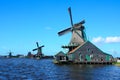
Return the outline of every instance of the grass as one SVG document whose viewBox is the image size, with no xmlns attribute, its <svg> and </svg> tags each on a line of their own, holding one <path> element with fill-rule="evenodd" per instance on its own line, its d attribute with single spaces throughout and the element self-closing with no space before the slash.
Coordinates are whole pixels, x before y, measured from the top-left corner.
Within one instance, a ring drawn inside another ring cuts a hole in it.
<svg viewBox="0 0 120 80">
<path fill-rule="evenodd" d="M 113 64 L 117 66 L 120 66 L 120 62 L 114 62 Z"/>
</svg>

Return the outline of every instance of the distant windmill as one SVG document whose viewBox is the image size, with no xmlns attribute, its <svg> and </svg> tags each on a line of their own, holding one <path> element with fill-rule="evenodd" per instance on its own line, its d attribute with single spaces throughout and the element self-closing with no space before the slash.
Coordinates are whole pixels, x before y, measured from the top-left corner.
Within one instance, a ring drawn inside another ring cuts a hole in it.
<svg viewBox="0 0 120 80">
<path fill-rule="evenodd" d="M 14 55 L 11 54 L 14 52 L 9 51 L 8 53 L 8 57 L 10 58 Z"/>
<path fill-rule="evenodd" d="M 76 47 L 87 41 L 86 35 L 84 31 L 85 29 L 86 28 L 82 25 L 85 23 L 85 20 L 82 21 L 76 24 L 73 24 L 72 15 L 70 6 L 68 9 L 70 17 L 71 23 L 71 27 L 66 29 L 59 32 L 58 33 L 59 36 L 63 35 L 69 32 L 72 32 L 72 37 L 70 42 L 68 46 L 61 46 L 64 48 L 69 48 L 69 52 L 70 51 Z"/>
<path fill-rule="evenodd" d="M 44 48 L 44 45 L 40 46 L 39 46 L 38 42 L 36 42 L 37 48 L 33 49 L 33 51 L 36 51 L 37 49 L 37 52 L 36 56 L 40 58 L 43 57 L 42 48 L 43 46 Z"/>
</svg>

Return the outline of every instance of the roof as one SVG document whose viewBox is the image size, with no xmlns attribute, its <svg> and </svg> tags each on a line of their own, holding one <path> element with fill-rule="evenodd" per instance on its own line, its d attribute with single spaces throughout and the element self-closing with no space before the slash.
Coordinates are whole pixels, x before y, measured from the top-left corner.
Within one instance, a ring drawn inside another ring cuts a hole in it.
<svg viewBox="0 0 120 80">
<path fill-rule="evenodd" d="M 59 52 L 54 56 L 65 56 L 66 55 L 63 51 L 61 51 Z"/>
<path fill-rule="evenodd" d="M 72 53 L 84 45 L 86 42 L 83 43 L 74 49 L 67 54 L 70 54 Z"/>
<path fill-rule="evenodd" d="M 104 54 L 111 56 L 112 56 L 112 55 L 104 52 Z"/>
<path fill-rule="evenodd" d="M 72 54 L 73 53 L 77 50 L 82 47 L 87 43 L 91 43 L 92 44 L 90 41 L 86 41 L 88 42 L 85 42 L 71 51 L 67 54 Z M 111 56 L 112 56 L 112 55 L 104 52 L 97 47 L 93 44 L 97 49 L 101 51 L 105 54 Z"/>
</svg>

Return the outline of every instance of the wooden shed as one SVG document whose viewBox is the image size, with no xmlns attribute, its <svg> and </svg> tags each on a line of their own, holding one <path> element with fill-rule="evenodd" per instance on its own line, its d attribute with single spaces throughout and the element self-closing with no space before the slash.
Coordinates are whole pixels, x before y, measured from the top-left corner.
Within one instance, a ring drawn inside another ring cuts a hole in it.
<svg viewBox="0 0 120 80">
<path fill-rule="evenodd" d="M 61 51 L 59 52 L 55 55 L 55 60 L 61 62 L 65 62 L 67 59 L 67 57 L 65 53 Z"/>
</svg>

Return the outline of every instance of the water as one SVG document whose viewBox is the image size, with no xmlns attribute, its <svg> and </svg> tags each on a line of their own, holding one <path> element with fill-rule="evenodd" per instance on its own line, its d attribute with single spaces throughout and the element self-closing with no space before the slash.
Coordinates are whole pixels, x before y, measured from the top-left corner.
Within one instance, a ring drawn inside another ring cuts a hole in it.
<svg viewBox="0 0 120 80">
<path fill-rule="evenodd" d="M 0 80 L 120 80 L 120 67 L 119 67 L 112 65 L 77 65 L 60 65 L 54 64 L 52 63 L 52 59 L 35 60 L 35 59 L 17 59 L 13 58 L 15 59 L 0 59 Z"/>
</svg>

